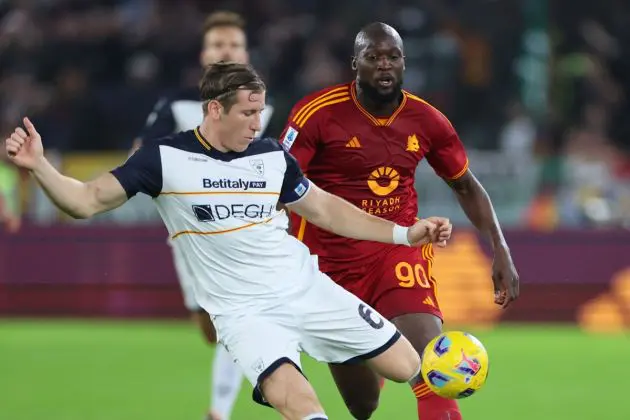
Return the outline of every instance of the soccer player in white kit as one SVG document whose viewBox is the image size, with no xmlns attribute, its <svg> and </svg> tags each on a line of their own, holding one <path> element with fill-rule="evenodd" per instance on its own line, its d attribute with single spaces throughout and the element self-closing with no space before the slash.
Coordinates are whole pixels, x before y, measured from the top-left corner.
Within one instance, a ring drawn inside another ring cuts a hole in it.
<svg viewBox="0 0 630 420">
<path fill-rule="evenodd" d="M 18 166 L 28 169 L 56 205 L 74 218 L 86 218 L 118 207 L 139 191 L 152 196 L 172 240 L 179 241 L 193 272 L 195 299 L 211 316 L 219 338 L 254 387 L 254 400 L 275 407 L 287 420 L 319 420 L 328 418 L 313 389 L 301 372 L 299 354 L 303 351 L 318 360 L 330 363 L 366 363 L 383 377 L 398 382 L 413 381 L 420 372 L 420 356 L 389 321 L 320 272 L 307 247 L 287 233 L 288 216 L 276 207 L 282 203 L 312 223 L 339 235 L 357 239 L 417 246 L 431 242 L 445 245 L 453 229 L 447 219 L 437 218 L 424 219 L 409 227 L 402 227 L 364 212 L 345 201 L 321 190 L 303 175 L 294 159 L 273 139 L 255 139 L 265 101 L 265 85 L 251 66 L 235 63 L 219 63 L 207 68 L 200 85 L 204 117 L 199 127 L 143 146 L 122 165 L 90 182 L 82 182 L 60 174 L 44 157 L 41 138 L 28 118 L 24 119 L 26 131 L 19 126 L 5 142 L 9 159 Z"/>
<path fill-rule="evenodd" d="M 192 130 L 201 123 L 203 117 L 202 104 L 199 97 L 199 88 L 189 87 L 164 96 L 157 102 L 140 135 L 134 141 L 132 152 L 138 149 L 140 145 L 182 131 Z M 205 22 L 203 32 L 203 44 L 200 56 L 200 62 L 203 67 L 221 61 L 230 61 L 244 63 L 249 61 L 244 19 L 234 12 L 218 11 L 208 16 Z M 211 388 L 211 404 L 207 420 L 229 420 L 236 399 L 240 390 L 243 374 L 227 352 L 224 346 L 218 345 L 215 352 L 212 369 Z M 209 343 L 216 343 L 216 333 L 207 313 L 196 301 L 193 288 L 194 281 L 192 272 L 179 245 L 180 241 L 169 241 L 176 273 L 181 288 L 185 306 Z M 264 133 L 273 113 L 273 107 L 267 105 L 261 115 L 261 124 L 260 133 Z"/>
</svg>

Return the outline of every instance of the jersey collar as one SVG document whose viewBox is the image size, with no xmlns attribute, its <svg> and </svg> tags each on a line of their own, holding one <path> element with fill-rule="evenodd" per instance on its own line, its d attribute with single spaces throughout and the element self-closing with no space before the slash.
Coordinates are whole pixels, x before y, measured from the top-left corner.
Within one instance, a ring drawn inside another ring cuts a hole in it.
<svg viewBox="0 0 630 420">
<path fill-rule="evenodd" d="M 210 144 L 201 133 L 200 128 L 199 126 L 198 126 L 194 128 L 194 134 L 196 138 L 206 150 L 210 151 L 212 148 Z"/>
<path fill-rule="evenodd" d="M 352 99 L 354 103 L 361 113 L 365 116 L 376 126 L 390 126 L 404 107 L 407 101 L 407 96 L 403 94 L 402 100 L 398 107 L 386 121 L 380 120 L 371 114 L 362 106 L 358 100 L 356 93 L 356 81 L 352 81 L 350 90 Z"/>
</svg>

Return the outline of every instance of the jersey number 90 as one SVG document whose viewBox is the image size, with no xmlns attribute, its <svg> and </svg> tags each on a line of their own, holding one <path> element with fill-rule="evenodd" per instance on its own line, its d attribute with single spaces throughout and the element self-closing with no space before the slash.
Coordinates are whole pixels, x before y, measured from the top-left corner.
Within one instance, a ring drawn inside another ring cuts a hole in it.
<svg viewBox="0 0 630 420">
<path fill-rule="evenodd" d="M 395 271 L 396 277 L 399 281 L 399 286 L 405 288 L 412 288 L 416 284 L 423 288 L 431 288 L 431 285 L 429 281 L 429 277 L 425 269 L 421 264 L 417 263 L 412 266 L 411 264 L 405 261 L 401 261 L 395 267 Z"/>
</svg>

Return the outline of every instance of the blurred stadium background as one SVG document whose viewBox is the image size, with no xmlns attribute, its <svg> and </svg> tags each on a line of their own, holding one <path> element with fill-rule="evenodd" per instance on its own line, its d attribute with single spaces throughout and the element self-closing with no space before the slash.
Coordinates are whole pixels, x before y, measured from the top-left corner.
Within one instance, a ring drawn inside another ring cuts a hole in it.
<svg viewBox="0 0 630 420">
<path fill-rule="evenodd" d="M 24 114 L 32 116 L 44 137 L 50 159 L 71 176 L 86 179 L 121 162 L 156 100 L 167 90 L 197 81 L 201 23 L 207 14 L 221 8 L 242 12 L 247 20 L 252 61 L 266 79 L 276 111 L 268 134 L 278 136 L 291 105 L 305 93 L 351 78 L 349 62 L 354 34 L 364 24 L 375 19 L 393 24 L 405 38 L 407 60 L 406 87 L 438 106 L 450 117 L 471 153 L 471 167 L 491 193 L 523 282 L 521 299 L 505 312 L 492 305 L 489 248 L 474 234 L 449 192 L 425 164 L 418 171 L 421 215 L 444 214 L 455 220 L 457 234 L 449 248 L 437 254 L 436 270 L 447 327 L 473 330 L 487 345 L 493 365 L 486 389 L 461 403 L 466 419 L 628 419 L 627 379 L 630 375 L 630 231 L 630 4 L 622 0 L 267 0 L 0 0 L 0 135 L 8 134 Z M 0 232 L 0 420 L 199 419 L 206 410 L 210 351 L 186 316 L 160 222 L 148 199 L 137 197 L 116 211 L 86 223 L 62 218 L 28 177 L 0 160 L 0 206 L 5 228 Z M 415 404 L 407 387 L 388 383 L 376 418 L 415 419 Z M 306 361 L 307 371 L 333 419 L 349 419 L 325 367 Z M 273 411 L 255 406 L 245 384 L 233 419 L 277 419 Z"/>
</svg>

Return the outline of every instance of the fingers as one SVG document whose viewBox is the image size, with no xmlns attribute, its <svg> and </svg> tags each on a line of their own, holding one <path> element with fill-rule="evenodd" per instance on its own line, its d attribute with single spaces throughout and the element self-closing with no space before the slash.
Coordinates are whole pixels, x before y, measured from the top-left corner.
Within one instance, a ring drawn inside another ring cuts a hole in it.
<svg viewBox="0 0 630 420">
<path fill-rule="evenodd" d="M 437 236 L 438 226 L 434 223 L 430 221 L 425 221 L 424 226 L 425 224 L 426 230 L 427 228 L 426 233 L 432 240 Z"/>
<path fill-rule="evenodd" d="M 19 152 L 26 142 L 35 137 L 39 136 L 32 122 L 26 116 L 23 121 L 26 128 L 26 132 L 22 127 L 17 127 L 10 137 L 5 140 L 6 150 L 9 157 L 15 157 Z"/>
<path fill-rule="evenodd" d="M 448 218 L 438 217 L 430 217 L 419 220 L 418 224 L 422 225 L 425 229 L 424 234 L 424 239 L 419 244 L 433 243 L 442 248 L 447 247 L 447 241 L 450 240 L 452 233 L 452 226 Z"/>
<path fill-rule="evenodd" d="M 506 307 L 504 306 L 506 303 L 507 297 L 505 292 L 500 290 L 494 292 L 494 303 L 503 307 Z"/>
<path fill-rule="evenodd" d="M 499 305 L 504 309 L 508 307 L 518 296 L 518 294 L 511 291 L 511 287 L 507 291 L 503 286 L 502 289 L 498 291 L 495 291 L 495 303 Z"/>
<path fill-rule="evenodd" d="M 28 117 L 24 117 L 23 122 L 27 130 L 29 135 L 34 137 L 39 136 L 39 134 L 36 130 L 35 127 Z"/>
<path fill-rule="evenodd" d="M 5 143 L 7 152 L 10 157 L 14 157 L 25 143 L 27 141 L 28 137 L 27 133 L 19 126 L 11 135 L 10 137 L 6 139 Z"/>
<path fill-rule="evenodd" d="M 426 218 L 426 219 L 439 226 L 450 225 L 450 220 L 447 218 L 435 216 L 433 216 Z"/>
<path fill-rule="evenodd" d="M 19 127 L 17 127 L 15 131 L 16 134 L 25 139 L 29 138 L 27 133 L 23 128 Z"/>
<path fill-rule="evenodd" d="M 16 130 L 15 132 L 11 134 L 11 139 L 21 146 L 22 145 L 26 142 L 27 138 L 26 136 L 21 136 Z"/>
<path fill-rule="evenodd" d="M 438 229 L 436 241 L 436 245 L 439 247 L 443 248 L 447 246 L 447 241 L 450 239 L 451 235 L 451 229 L 447 227 L 442 226 L 438 228 Z"/>
<path fill-rule="evenodd" d="M 508 283 L 508 292 L 509 302 L 516 300 L 519 296 L 520 291 L 519 290 L 519 279 L 518 274 L 514 273 L 510 276 L 510 280 Z"/>
<path fill-rule="evenodd" d="M 6 139 L 5 143 L 7 152 L 10 157 L 12 157 L 16 156 L 19 152 L 21 148 L 24 143 L 24 140 L 20 138 L 14 133 L 13 133 L 10 138 Z"/>
<path fill-rule="evenodd" d="M 452 230 L 452 226 L 448 218 L 436 217 L 431 217 L 430 220 L 438 225 L 437 237 L 436 237 L 434 242 L 438 245 L 436 246 L 443 248 L 447 246 L 447 241 L 451 238 Z"/>
</svg>

